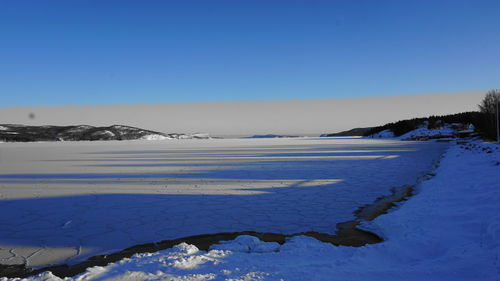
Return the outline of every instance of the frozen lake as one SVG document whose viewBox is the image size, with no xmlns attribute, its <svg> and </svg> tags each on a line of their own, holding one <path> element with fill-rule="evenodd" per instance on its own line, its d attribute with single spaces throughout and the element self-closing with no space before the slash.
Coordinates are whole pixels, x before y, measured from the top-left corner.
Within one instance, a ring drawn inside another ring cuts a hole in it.
<svg viewBox="0 0 500 281">
<path fill-rule="evenodd" d="M 419 177 L 428 172 L 446 149 L 449 144 L 430 142 L 409 142 L 352 138 L 291 138 L 287 139 L 232 139 L 100 142 L 20 143 L 0 143 L 0 264 L 25 264 L 29 266 L 41 266 L 56 263 L 74 263 L 93 255 L 117 251 L 134 245 L 199 234 L 244 231 L 272 232 L 288 234 L 307 231 L 334 233 L 336 223 L 353 219 L 353 211 L 383 195 L 387 195 L 391 188 L 414 183 Z"/>
</svg>

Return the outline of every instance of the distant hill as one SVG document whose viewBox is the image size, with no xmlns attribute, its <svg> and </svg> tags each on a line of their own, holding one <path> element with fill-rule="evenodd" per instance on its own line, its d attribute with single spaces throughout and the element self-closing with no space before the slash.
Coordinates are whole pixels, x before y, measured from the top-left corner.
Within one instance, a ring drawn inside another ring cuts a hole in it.
<svg viewBox="0 0 500 281">
<path fill-rule="evenodd" d="M 395 137 L 399 137 L 409 132 L 424 126 L 428 129 L 434 129 L 439 128 L 446 124 L 472 124 L 476 128 L 480 129 L 483 122 L 483 115 L 479 112 L 464 112 L 460 113 L 440 116 L 432 116 L 425 118 L 417 118 L 405 120 L 401 120 L 396 122 L 386 124 L 382 126 L 374 127 L 364 133 L 363 136 L 370 136 L 375 135 L 384 131 L 388 132 L 389 131 L 393 133 Z"/>
<path fill-rule="evenodd" d="M 9 124 L 0 124 L 0 141 L 13 142 L 53 141 L 86 141 L 109 140 L 136 140 L 140 139 L 149 140 L 177 139 L 182 138 L 208 138 L 208 135 L 165 134 L 163 133 L 134 127 L 121 125 L 115 125 L 104 127 L 96 127 L 87 125 L 65 126 L 32 126 Z"/>
<path fill-rule="evenodd" d="M 321 137 L 350 136 L 362 136 L 376 138 L 384 138 L 415 139 L 426 139 L 452 137 L 462 135 L 469 135 L 473 132 L 469 129 L 473 127 L 476 131 L 481 132 L 484 125 L 484 114 L 477 112 L 464 112 L 460 113 L 440 116 L 432 116 L 424 118 L 418 118 L 403 120 L 375 127 L 357 128 L 337 133 L 326 134 L 322 134 Z"/>
<path fill-rule="evenodd" d="M 356 128 L 349 130 L 336 133 L 324 134 L 321 135 L 321 137 L 327 137 L 346 136 L 362 136 L 369 131 L 373 129 L 373 127 L 366 127 L 364 128 Z"/>
<path fill-rule="evenodd" d="M 246 138 L 295 138 L 300 136 L 295 136 L 281 135 L 267 134 L 265 135 L 255 135 L 247 137 L 243 137 Z"/>
</svg>

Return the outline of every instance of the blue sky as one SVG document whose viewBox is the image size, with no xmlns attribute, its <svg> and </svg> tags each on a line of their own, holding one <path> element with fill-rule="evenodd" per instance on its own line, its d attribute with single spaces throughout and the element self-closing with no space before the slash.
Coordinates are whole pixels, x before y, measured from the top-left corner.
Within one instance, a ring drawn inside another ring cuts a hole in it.
<svg viewBox="0 0 500 281">
<path fill-rule="evenodd" d="M 0 106 L 131 104 L 185 102 L 342 98 L 405 94 L 450 92 L 498 88 L 500 80 L 500 1 L 356 1 L 188 1 L 105 1 L 45 1 L 1 1 L 0 6 Z"/>
</svg>

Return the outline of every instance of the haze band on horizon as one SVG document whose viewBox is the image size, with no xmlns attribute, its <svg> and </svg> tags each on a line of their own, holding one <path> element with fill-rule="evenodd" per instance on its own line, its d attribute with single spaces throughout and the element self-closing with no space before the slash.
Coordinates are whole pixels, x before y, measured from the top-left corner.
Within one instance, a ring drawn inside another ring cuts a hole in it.
<svg viewBox="0 0 500 281">
<path fill-rule="evenodd" d="M 276 134 L 316 136 L 323 133 L 331 133 L 359 127 L 377 126 L 403 119 L 451 114 L 468 111 L 477 111 L 477 105 L 484 96 L 484 91 L 441 94 L 403 95 L 376 97 L 334 99 L 266 101 L 151 104 L 84 106 L 70 105 L 64 106 L 0 107 L 0 119 L 4 123 L 34 125 L 75 125 L 82 124 L 98 126 L 118 124 L 127 125 L 168 133 L 192 133 L 199 132 L 208 133 L 213 136 L 240 136 L 271 133 Z"/>
</svg>

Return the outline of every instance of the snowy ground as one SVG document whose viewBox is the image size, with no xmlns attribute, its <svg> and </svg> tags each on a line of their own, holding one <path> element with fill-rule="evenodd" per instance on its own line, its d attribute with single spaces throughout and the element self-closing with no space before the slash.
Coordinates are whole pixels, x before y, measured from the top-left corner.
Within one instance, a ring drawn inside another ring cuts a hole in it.
<svg viewBox="0 0 500 281">
<path fill-rule="evenodd" d="M 182 140 L 152 141 L 35 143 L 23 144 L 3 143 L 0 147 L 0 260 L 4 264 L 26 264 L 30 266 L 41 266 L 53 263 L 74 263 L 93 255 L 117 251 L 134 245 L 200 234 L 245 231 L 271 232 L 287 234 L 309 231 L 335 233 L 336 223 L 354 219 L 353 211 L 383 195 L 387 195 L 392 187 L 415 183 L 417 179 L 430 169 L 449 144 L 429 142 L 407 142 L 353 138 L 294 138 L 287 139 Z"/>
<path fill-rule="evenodd" d="M 69 280 L 284 280 L 486 280 L 500 280 L 500 146 L 493 144 L 486 144 L 476 141 L 469 144 L 452 146 L 443 159 L 435 177 L 420 184 L 417 189 L 418 193 L 400 207 L 370 223 L 369 228 L 386 238 L 384 242 L 359 248 L 337 247 L 303 236 L 292 238 L 282 246 L 271 243 L 264 243 L 253 237 L 241 236 L 235 240 L 216 245 L 209 252 L 199 251 L 193 245 L 181 244 L 172 249 L 155 253 L 141 254 L 104 267 L 92 267 L 85 273 Z M 30 280 L 61 280 L 48 272 Z"/>
<path fill-rule="evenodd" d="M 455 129 L 453 124 L 444 124 L 440 127 L 437 127 L 432 129 L 428 129 L 427 123 L 421 126 L 400 136 L 396 137 L 392 131 L 388 129 L 382 131 L 378 133 L 369 136 L 366 138 L 385 139 L 413 140 L 424 138 L 444 137 L 454 138 L 455 135 L 460 132 L 465 132 L 459 128 L 464 126 L 460 124 L 456 124 L 457 126 Z M 474 126 L 469 124 L 470 125 L 466 126 L 467 131 L 474 132 Z"/>
<path fill-rule="evenodd" d="M 434 137 L 435 136 L 454 136 L 457 130 L 453 129 L 452 125 L 448 124 L 445 124 L 444 126 L 432 129 L 428 129 L 426 125 L 420 127 L 416 129 L 399 136 L 399 139 L 405 140 L 414 138 L 420 136 Z"/>
</svg>

